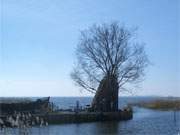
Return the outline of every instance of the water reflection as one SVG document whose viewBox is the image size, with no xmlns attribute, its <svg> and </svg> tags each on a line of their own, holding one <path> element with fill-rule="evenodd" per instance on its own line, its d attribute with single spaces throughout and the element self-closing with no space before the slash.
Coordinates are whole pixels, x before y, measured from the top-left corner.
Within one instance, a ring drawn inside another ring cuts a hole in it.
<svg viewBox="0 0 180 135">
<path fill-rule="evenodd" d="M 119 122 L 91 122 L 93 123 L 89 123 L 73 124 L 68 124 L 68 126 L 70 130 L 73 129 L 75 129 L 73 130 L 75 131 L 70 133 L 69 131 L 69 134 L 80 135 L 105 135 L 103 134 L 107 135 L 111 134 L 112 135 L 118 135 Z M 62 129 L 62 126 L 61 127 Z"/>
<path fill-rule="evenodd" d="M 93 132 L 95 135 L 99 135 L 104 134 L 102 135 L 106 134 L 110 134 L 114 135 L 118 134 L 119 122 L 98 122 L 94 124 L 94 126 L 93 130 L 94 128 Z"/>
</svg>

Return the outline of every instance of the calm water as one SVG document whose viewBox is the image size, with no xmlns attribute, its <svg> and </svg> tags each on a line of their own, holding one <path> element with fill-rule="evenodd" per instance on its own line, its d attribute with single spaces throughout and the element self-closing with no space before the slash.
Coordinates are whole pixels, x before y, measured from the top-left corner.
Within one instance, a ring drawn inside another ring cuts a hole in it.
<svg viewBox="0 0 180 135">
<path fill-rule="evenodd" d="M 133 119 L 128 121 L 114 122 L 94 122 L 90 123 L 74 124 L 70 124 L 52 125 L 45 127 L 34 127 L 28 130 L 31 135 L 180 135 L 180 112 L 176 112 L 176 120 L 174 120 L 174 112 L 172 111 L 157 111 L 148 109 L 138 108 L 134 108 L 134 115 Z M 74 106 L 76 102 L 76 100 L 79 100 L 81 105 L 89 104 L 90 103 L 92 99 L 87 97 L 83 98 L 74 97 L 68 98 L 59 97 L 55 97 L 50 100 L 52 101 L 58 105 L 58 107 L 63 108 L 70 108 Z M 147 100 L 152 100 L 156 98 L 154 97 L 123 97 L 119 99 L 120 108 L 126 105 L 127 103 Z M 18 129 L 10 129 L 8 134 L 12 135 L 16 134 L 18 135 Z"/>
</svg>

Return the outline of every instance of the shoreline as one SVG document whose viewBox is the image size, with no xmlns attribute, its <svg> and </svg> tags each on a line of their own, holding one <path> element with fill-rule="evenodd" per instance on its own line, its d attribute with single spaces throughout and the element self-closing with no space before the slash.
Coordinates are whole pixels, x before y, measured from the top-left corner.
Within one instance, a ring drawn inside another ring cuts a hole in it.
<svg viewBox="0 0 180 135">
<path fill-rule="evenodd" d="M 159 99 L 157 100 L 144 102 L 146 101 L 143 102 L 131 103 L 130 102 L 129 106 L 134 106 L 146 108 L 155 110 L 168 111 L 180 111 L 180 101 L 179 99 L 171 100 L 163 99 L 165 100 L 160 99 L 162 100 Z"/>
<path fill-rule="evenodd" d="M 100 122 L 107 121 L 122 121 L 129 120 L 133 118 L 133 113 L 132 109 L 126 109 L 122 111 L 120 110 L 116 112 L 84 112 L 86 111 L 78 112 L 67 112 L 69 111 L 63 112 L 53 112 L 45 114 L 39 113 L 41 114 L 29 114 L 31 113 L 26 114 L 8 115 L 0 116 L 0 124 L 1 128 L 6 127 L 20 127 L 24 125 L 26 126 L 45 125 L 57 124 L 76 123 L 82 123 L 93 122 L 102 121 Z"/>
</svg>

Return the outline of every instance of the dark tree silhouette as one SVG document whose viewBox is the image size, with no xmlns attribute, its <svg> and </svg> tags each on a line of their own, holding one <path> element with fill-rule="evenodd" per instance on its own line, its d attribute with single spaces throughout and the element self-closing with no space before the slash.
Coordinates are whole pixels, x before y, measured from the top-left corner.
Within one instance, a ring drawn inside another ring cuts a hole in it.
<svg viewBox="0 0 180 135">
<path fill-rule="evenodd" d="M 71 74 L 72 79 L 80 86 L 87 90 L 96 94 L 93 100 L 92 105 L 92 109 L 95 111 L 116 111 L 118 108 L 118 94 L 119 90 L 125 90 L 125 84 L 139 82 L 144 74 L 144 68 L 148 65 L 148 61 L 147 57 L 145 53 L 143 44 L 139 44 L 133 40 L 133 32 L 123 26 L 121 26 L 117 23 L 110 23 L 112 24 L 94 25 L 88 29 L 81 32 L 80 41 L 77 47 L 76 53 L 77 57 L 77 64 L 72 73 Z"/>
</svg>

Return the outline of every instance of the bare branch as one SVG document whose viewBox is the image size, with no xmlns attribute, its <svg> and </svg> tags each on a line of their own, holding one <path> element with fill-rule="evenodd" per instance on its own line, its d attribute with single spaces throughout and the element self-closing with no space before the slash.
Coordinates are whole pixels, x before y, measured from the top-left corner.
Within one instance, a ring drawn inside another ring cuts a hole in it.
<svg viewBox="0 0 180 135">
<path fill-rule="evenodd" d="M 132 41 L 133 33 L 128 29 L 123 26 L 121 26 L 117 23 L 110 23 L 112 24 L 94 25 L 88 29 L 81 32 L 80 41 L 76 52 L 78 60 L 78 65 L 79 65 L 76 69 L 72 74 L 72 78 L 78 85 L 91 92 L 95 92 L 102 79 L 106 76 L 117 76 L 119 81 L 119 89 L 123 88 L 124 84 L 129 83 L 134 83 L 139 81 L 144 74 L 144 69 L 148 64 L 148 60 L 144 50 L 143 44 L 140 44 Z"/>
</svg>

